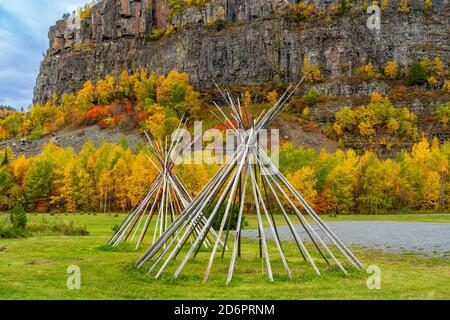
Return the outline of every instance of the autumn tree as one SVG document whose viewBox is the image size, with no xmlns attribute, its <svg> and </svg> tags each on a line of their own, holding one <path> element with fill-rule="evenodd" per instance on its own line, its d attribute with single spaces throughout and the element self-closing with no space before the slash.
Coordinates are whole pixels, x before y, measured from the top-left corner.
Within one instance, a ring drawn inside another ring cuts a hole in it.
<svg viewBox="0 0 450 320">
<path fill-rule="evenodd" d="M 429 171 L 425 174 L 425 178 L 422 191 L 422 198 L 421 209 L 431 209 L 436 210 L 439 208 L 439 204 L 441 185 L 440 177 L 438 173 L 433 171 Z"/>
<path fill-rule="evenodd" d="M 404 14 L 406 14 L 410 12 L 409 4 L 409 0 L 400 0 L 399 9 L 399 11 L 403 13 Z"/>
<path fill-rule="evenodd" d="M 341 214 L 347 214 L 351 212 L 355 205 L 354 198 L 356 171 L 358 159 L 354 151 L 350 150 L 344 153 L 343 151 L 339 150 L 332 156 L 327 156 L 321 155 L 321 165 L 318 173 L 319 181 L 323 180 L 323 194 L 322 199 L 324 202 L 324 210 L 336 215 Z"/>
<path fill-rule="evenodd" d="M 10 201 L 10 198 L 9 198 L 11 190 L 13 186 L 13 180 L 11 174 L 8 169 L 4 166 L 0 166 L 0 210 L 9 210 L 12 204 Z"/>
<path fill-rule="evenodd" d="M 118 160 L 111 173 L 113 178 L 113 184 L 114 196 L 118 209 L 122 210 L 126 210 L 128 208 L 129 202 L 127 186 L 124 182 L 126 181 L 130 174 L 129 172 L 129 168 L 126 162 L 122 156 Z"/>
<path fill-rule="evenodd" d="M 77 103 L 78 109 L 82 111 L 82 112 L 86 112 L 89 108 L 89 107 L 93 105 L 95 101 L 95 93 L 96 89 L 92 82 L 93 81 L 88 81 L 84 83 L 83 88 L 79 91 L 78 91 L 75 102 Z"/>
<path fill-rule="evenodd" d="M 186 73 L 180 73 L 173 69 L 166 78 L 162 76 L 158 78 L 156 91 L 158 104 L 166 108 L 171 108 L 176 113 L 179 118 L 186 113 L 194 117 L 198 117 L 201 109 L 200 96 L 189 83 L 189 75 Z"/>
<path fill-rule="evenodd" d="M 58 187 L 58 191 L 57 195 L 51 197 L 51 203 L 58 206 L 62 206 L 66 211 L 72 213 L 76 212 L 77 207 L 76 207 L 74 195 L 75 173 L 75 167 L 73 163 L 70 163 L 64 168 L 62 178 L 54 182 Z"/>
<path fill-rule="evenodd" d="M 300 192 L 300 193 L 310 205 L 315 206 L 317 198 L 317 193 L 316 186 L 317 180 L 315 177 L 315 169 L 311 166 L 306 166 L 294 172 L 287 175 L 287 178 L 295 189 Z"/>
<path fill-rule="evenodd" d="M 303 77 L 305 77 L 305 81 L 308 83 L 314 83 L 322 80 L 322 77 L 321 72 L 318 65 L 316 64 L 310 64 L 310 63 L 307 57 L 305 56 L 303 61 L 302 72 L 301 72 Z"/>
<path fill-rule="evenodd" d="M 108 170 L 104 168 L 100 173 L 97 185 L 97 187 L 99 198 L 99 203 L 98 207 L 103 211 L 106 212 L 110 206 L 111 193 L 112 195 L 113 193 L 113 183 L 111 174 Z"/>
<path fill-rule="evenodd" d="M 356 69 L 355 73 L 366 80 L 368 80 L 381 77 L 381 74 L 379 73 L 377 68 L 370 62 L 369 63 Z"/>
<path fill-rule="evenodd" d="M 390 79 L 396 79 L 398 75 L 398 66 L 396 62 L 394 61 L 389 61 L 386 65 L 384 69 L 384 73 L 387 78 Z"/>
<path fill-rule="evenodd" d="M 444 128 L 445 129 L 446 129 L 450 120 L 450 102 L 448 102 L 448 103 L 440 105 L 438 107 L 436 111 L 436 117 L 439 123 L 441 123 Z"/>
<path fill-rule="evenodd" d="M 106 76 L 105 79 L 99 80 L 96 85 L 95 93 L 97 98 L 98 103 L 101 105 L 106 105 L 114 101 L 115 97 L 115 79 L 111 76 Z"/>
<path fill-rule="evenodd" d="M 30 168 L 27 183 L 29 187 L 27 193 L 29 200 L 33 203 L 35 208 L 39 210 L 46 210 L 48 207 L 50 201 L 51 191 L 53 187 L 53 182 L 54 171 L 51 162 L 47 160 L 39 160 L 34 161 Z"/>
<path fill-rule="evenodd" d="M 125 181 L 126 185 L 127 185 L 128 195 L 127 195 L 131 203 L 136 203 L 141 196 L 149 185 L 153 182 L 156 177 L 157 172 L 147 157 L 144 152 L 139 152 L 134 158 L 134 159 L 130 165 L 130 174 Z"/>
</svg>

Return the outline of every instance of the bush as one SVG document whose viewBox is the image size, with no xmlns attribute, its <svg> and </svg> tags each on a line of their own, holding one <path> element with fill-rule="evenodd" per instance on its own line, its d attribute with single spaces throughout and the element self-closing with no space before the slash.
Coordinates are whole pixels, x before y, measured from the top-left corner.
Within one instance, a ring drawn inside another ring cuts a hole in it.
<svg viewBox="0 0 450 320">
<path fill-rule="evenodd" d="M 369 63 L 356 69 L 355 73 L 356 75 L 361 77 L 365 80 L 368 80 L 377 79 L 381 77 L 381 74 L 379 73 L 377 68 L 370 62 Z"/>
<path fill-rule="evenodd" d="M 214 30 L 221 31 L 226 28 L 226 21 L 222 20 L 223 19 L 219 19 L 213 22 L 209 22 L 205 24 L 205 28 L 209 30 Z"/>
<path fill-rule="evenodd" d="M 360 136 L 372 136 L 376 134 L 378 129 L 382 128 L 386 128 L 388 133 L 393 136 L 415 138 L 417 133 L 416 115 L 407 108 L 395 108 L 388 99 L 383 97 L 377 93 L 374 93 L 369 104 L 352 109 L 349 107 L 344 107 L 336 113 L 336 120 L 333 126 L 335 133 L 339 136 L 346 132 L 351 132 L 357 128 Z"/>
<path fill-rule="evenodd" d="M 0 228 L 0 238 L 8 239 L 21 238 L 26 237 L 27 234 L 26 234 L 25 230 L 16 229 L 11 227 L 5 227 L 7 228 L 1 227 Z"/>
<path fill-rule="evenodd" d="M 90 235 L 86 227 L 82 225 L 76 225 L 73 221 L 67 222 L 53 222 L 49 223 L 45 221 L 39 224 L 29 224 L 28 230 L 33 233 L 37 233 L 54 234 L 68 236 L 81 236 Z"/>
<path fill-rule="evenodd" d="M 442 124 L 444 128 L 447 128 L 447 126 L 450 120 L 450 102 L 446 103 L 448 104 L 443 104 L 438 107 L 436 111 L 436 115 L 438 122 Z"/>
<path fill-rule="evenodd" d="M 339 14 L 341 15 L 345 15 L 350 9 L 351 7 L 349 1 L 350 0 L 340 0 L 339 10 Z"/>
<path fill-rule="evenodd" d="M 414 61 L 410 68 L 409 68 L 406 79 L 406 83 L 409 85 L 424 84 L 427 80 L 427 71 L 423 64 L 418 61 Z"/>
<path fill-rule="evenodd" d="M 24 229 L 19 229 L 12 226 L 9 219 L 3 219 L 1 220 L 0 221 L 0 238 L 10 239 L 15 238 L 26 237 L 27 233 Z"/>
<path fill-rule="evenodd" d="M 303 95 L 302 99 L 304 103 L 311 107 L 315 105 L 317 102 L 318 93 L 316 89 L 315 88 L 311 88 Z"/>
<path fill-rule="evenodd" d="M 227 221 L 225 225 L 224 230 L 236 230 L 237 226 L 239 211 L 239 206 L 235 205 L 232 205 L 228 214 Z M 219 230 L 227 204 L 223 202 L 216 214 L 212 223 L 212 227 L 217 231 Z M 217 203 L 218 202 L 213 202 L 205 212 L 205 218 L 209 218 Z M 242 220 L 242 225 L 245 225 L 245 218 L 243 215 Z"/>
<path fill-rule="evenodd" d="M 44 130 L 42 128 L 38 127 L 37 127 L 33 129 L 28 137 L 31 140 L 37 140 L 42 138 L 45 134 Z"/>
<path fill-rule="evenodd" d="M 166 31 L 163 29 L 154 29 L 149 35 L 149 40 L 154 41 L 156 41 L 160 39 L 165 35 Z"/>
<path fill-rule="evenodd" d="M 214 24 L 217 31 L 221 31 L 221 30 L 225 29 L 226 25 L 226 22 L 224 20 L 220 19 L 219 19 L 217 20 L 216 20 Z"/>
<path fill-rule="evenodd" d="M 19 205 L 14 206 L 10 213 L 10 220 L 13 227 L 13 228 L 21 230 L 25 230 L 27 223 L 27 219 L 25 211 L 23 207 L 19 204 Z"/>
</svg>

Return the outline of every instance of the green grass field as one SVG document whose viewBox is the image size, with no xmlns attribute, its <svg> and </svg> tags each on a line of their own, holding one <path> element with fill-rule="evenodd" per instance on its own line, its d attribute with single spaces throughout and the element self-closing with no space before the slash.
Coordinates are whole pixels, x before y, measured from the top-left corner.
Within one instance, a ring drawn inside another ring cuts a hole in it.
<svg viewBox="0 0 450 320">
<path fill-rule="evenodd" d="M 46 219 L 59 219 L 85 224 L 90 232 L 90 236 L 42 236 L 23 239 L 0 239 L 0 299 L 450 299 L 450 258 L 421 257 L 411 254 L 387 254 L 364 248 L 353 248 L 353 251 L 366 266 L 378 265 L 382 272 L 381 290 L 368 290 L 366 280 L 369 275 L 364 272 L 352 271 L 346 276 L 334 267 L 329 267 L 322 262 L 318 265 L 323 274 L 316 276 L 311 267 L 301 260 L 297 248 L 291 243 L 284 246 L 294 277 L 291 281 L 287 279 L 280 260 L 272 249 L 271 254 L 275 278 L 273 283 L 268 280 L 259 257 L 258 242 L 243 240 L 243 259 L 237 261 L 234 281 L 228 286 L 224 285 L 229 260 L 216 258 L 208 284 L 201 283 L 209 254 L 202 251 L 198 257 L 187 265 L 179 279 L 175 281 L 171 279 L 171 273 L 167 272 L 162 279 L 156 280 L 133 268 L 133 262 L 143 253 L 145 247 L 136 252 L 129 246 L 124 246 L 115 251 L 103 247 L 111 233 L 112 226 L 120 223 L 125 216 L 103 215 L 65 215 L 56 217 L 47 216 Z M 411 215 L 323 217 L 329 221 L 372 220 L 450 223 L 450 215 L 415 214 Z M 71 264 L 81 267 L 81 290 L 68 290 L 66 285 L 67 275 L 66 270 Z M 256 217 L 249 217 L 247 228 L 255 228 Z M 34 222 L 42 218 L 34 215 L 30 220 Z"/>
</svg>

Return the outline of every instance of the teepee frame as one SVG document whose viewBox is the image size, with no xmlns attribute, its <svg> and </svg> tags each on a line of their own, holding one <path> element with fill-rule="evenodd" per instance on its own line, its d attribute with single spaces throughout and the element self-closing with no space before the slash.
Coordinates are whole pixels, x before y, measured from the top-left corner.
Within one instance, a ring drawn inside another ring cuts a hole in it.
<svg viewBox="0 0 450 320">
<path fill-rule="evenodd" d="M 153 243 L 166 231 L 169 226 L 189 205 L 192 201 L 192 197 L 179 176 L 174 171 L 175 164 L 179 154 L 182 129 L 180 130 L 184 117 L 178 126 L 178 130 L 169 145 L 167 138 L 164 143 L 155 141 L 145 132 L 148 142 L 149 150 L 156 162 L 147 154 L 148 159 L 159 172 L 156 178 L 145 191 L 124 221 L 111 237 L 108 244 L 115 247 L 124 242 L 134 242 L 139 233 L 136 242 L 136 251 L 148 233 L 152 221 L 156 216 L 156 223 L 153 232 Z M 194 235 L 199 233 L 206 219 L 203 218 L 201 224 L 195 228 Z M 212 240 L 208 237 L 204 244 L 207 248 Z M 213 229 L 211 234 L 216 235 Z"/>
<path fill-rule="evenodd" d="M 227 242 L 229 238 L 229 228 L 225 230 L 225 226 L 230 224 L 231 215 L 230 210 L 232 206 L 237 205 L 239 210 L 237 226 L 231 250 L 231 257 L 227 279 L 227 285 L 232 279 L 237 256 L 240 254 L 241 229 L 245 203 L 250 192 L 257 216 L 261 259 L 265 263 L 269 279 L 273 282 L 273 275 L 263 220 L 266 220 L 287 274 L 290 279 L 292 274 L 282 246 L 273 214 L 274 209 L 278 209 L 285 219 L 301 255 L 313 268 L 319 276 L 320 271 L 288 214 L 289 209 L 295 214 L 307 235 L 322 258 L 329 264 L 333 261 L 343 272 L 348 273 L 333 251 L 338 251 L 356 269 L 365 268 L 345 245 L 322 220 L 305 200 L 276 168 L 258 142 L 258 137 L 286 107 L 287 103 L 304 79 L 295 86 L 291 85 L 272 108 L 263 112 L 255 119 L 254 110 L 248 110 L 240 104 L 239 98 L 235 103 L 229 92 L 226 94 L 219 89 L 229 108 L 231 115 L 227 118 L 226 111 L 215 105 L 224 119 L 223 124 L 234 133 L 240 142 L 236 150 L 180 216 L 152 246 L 136 262 L 138 269 L 149 263 L 149 274 L 156 270 L 155 278 L 159 278 L 169 264 L 181 253 L 183 248 L 190 245 L 174 274 L 174 278 L 178 277 L 189 260 L 197 255 L 199 250 L 210 234 L 212 222 L 218 211 L 225 207 L 220 227 L 216 235 L 204 277 L 204 282 L 208 280 L 219 245 L 222 245 L 222 259 L 227 249 Z M 321 235 L 309 224 L 304 216 L 304 212 L 314 221 Z M 213 210 L 209 217 L 205 217 L 206 210 Z M 328 239 L 333 246 L 329 246 L 324 239 Z M 193 234 L 195 240 L 188 243 Z"/>
</svg>

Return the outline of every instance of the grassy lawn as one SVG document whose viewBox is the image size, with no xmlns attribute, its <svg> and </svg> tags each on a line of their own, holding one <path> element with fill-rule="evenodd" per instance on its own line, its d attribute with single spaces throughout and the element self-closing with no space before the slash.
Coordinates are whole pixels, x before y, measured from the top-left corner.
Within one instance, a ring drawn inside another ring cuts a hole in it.
<svg viewBox="0 0 450 320">
<path fill-rule="evenodd" d="M 275 282 L 271 283 L 263 273 L 257 241 L 243 240 L 243 259 L 237 261 L 234 280 L 230 286 L 224 286 L 229 259 L 222 260 L 217 255 L 209 282 L 202 285 L 202 278 L 209 256 L 208 252 L 202 251 L 195 261 L 189 262 L 178 280 L 173 281 L 168 271 L 162 279 L 156 280 L 135 269 L 132 264 L 142 253 L 147 246 L 136 252 L 129 246 L 124 246 L 115 251 L 107 250 L 104 245 L 111 233 L 111 227 L 121 222 L 124 216 L 92 215 L 67 216 L 45 218 L 72 221 L 85 224 L 90 232 L 90 236 L 58 236 L 36 237 L 24 239 L 0 240 L 0 299 L 450 299 L 450 258 L 419 257 L 412 254 L 387 254 L 363 248 L 353 248 L 354 252 L 365 265 L 378 265 L 382 272 L 381 290 L 369 290 L 366 285 L 367 273 L 352 271 L 346 276 L 334 267 L 330 267 L 316 259 L 323 276 L 316 276 L 311 267 L 301 260 L 297 248 L 291 243 L 284 244 L 285 250 L 294 276 L 294 280 L 287 280 L 281 263 L 271 244 Z M 450 222 L 450 216 L 424 214 L 420 215 L 360 216 L 324 218 L 329 221 L 364 220 Z M 81 291 L 69 291 L 66 286 L 67 275 L 66 270 L 71 264 L 81 267 Z M 249 227 L 255 227 L 255 217 L 248 217 Z M 32 217 L 31 221 L 39 221 L 40 217 Z"/>
</svg>

